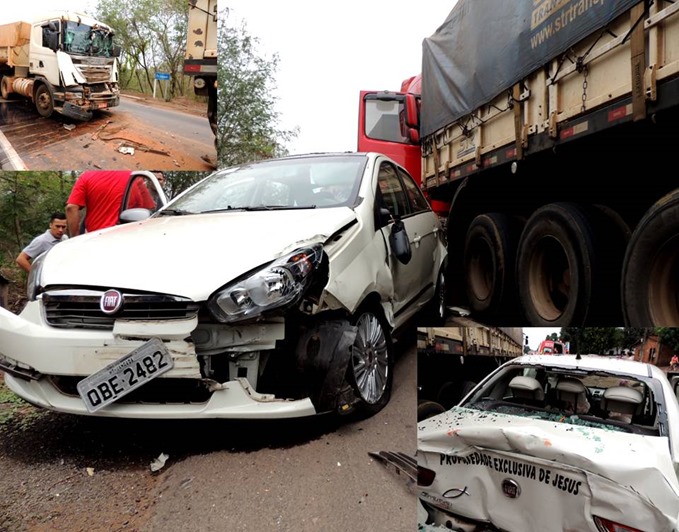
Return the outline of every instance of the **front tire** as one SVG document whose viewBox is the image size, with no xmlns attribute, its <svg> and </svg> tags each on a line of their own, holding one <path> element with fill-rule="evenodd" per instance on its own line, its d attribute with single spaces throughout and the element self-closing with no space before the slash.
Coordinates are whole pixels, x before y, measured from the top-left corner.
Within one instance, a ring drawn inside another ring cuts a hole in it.
<svg viewBox="0 0 679 532">
<path fill-rule="evenodd" d="M 678 326 L 679 319 L 679 190 L 675 190 L 660 199 L 650 208 L 637 225 L 630 240 L 623 262 L 621 293 L 624 321 L 626 325 L 634 327 Z"/>
<path fill-rule="evenodd" d="M 35 95 L 35 106 L 37 111 L 40 116 L 47 118 L 51 116 L 54 110 L 54 101 L 51 93 L 48 87 L 41 83 L 36 90 Z"/>
<path fill-rule="evenodd" d="M 381 314 L 368 309 L 362 309 L 356 314 L 352 322 L 358 328 L 347 373 L 347 380 L 352 387 L 357 400 L 355 407 L 358 417 L 369 417 L 380 411 L 389 401 L 392 389 L 394 357 L 392 341 L 385 321 Z"/>
</svg>

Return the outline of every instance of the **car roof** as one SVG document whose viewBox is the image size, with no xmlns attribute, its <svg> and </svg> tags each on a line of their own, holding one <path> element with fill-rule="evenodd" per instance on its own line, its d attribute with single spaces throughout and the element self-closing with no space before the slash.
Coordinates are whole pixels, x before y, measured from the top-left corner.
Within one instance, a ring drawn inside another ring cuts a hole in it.
<svg viewBox="0 0 679 532">
<path fill-rule="evenodd" d="M 660 368 L 651 364 L 626 359 L 622 359 L 608 356 L 592 355 L 524 355 L 511 360 L 506 364 L 515 364 L 538 365 L 570 369 L 595 370 L 639 377 L 658 377 L 665 374 Z"/>
</svg>

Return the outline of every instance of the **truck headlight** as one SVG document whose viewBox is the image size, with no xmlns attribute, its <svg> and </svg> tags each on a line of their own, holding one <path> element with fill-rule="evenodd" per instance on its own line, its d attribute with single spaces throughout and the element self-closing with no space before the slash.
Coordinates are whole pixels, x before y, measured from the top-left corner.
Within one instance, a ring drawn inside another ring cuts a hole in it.
<svg viewBox="0 0 679 532">
<path fill-rule="evenodd" d="M 32 263 L 27 282 L 27 297 L 28 301 L 34 301 L 42 290 L 41 281 L 41 276 L 44 259 L 47 253 L 45 252 L 35 258 Z"/>
<path fill-rule="evenodd" d="M 232 322 L 257 316 L 266 311 L 298 302 L 309 284 L 322 259 L 322 246 L 318 244 L 299 249 L 290 254 L 280 258 L 248 277 L 229 285 L 215 293 L 208 302 L 209 309 L 218 320 L 224 322 Z"/>
</svg>

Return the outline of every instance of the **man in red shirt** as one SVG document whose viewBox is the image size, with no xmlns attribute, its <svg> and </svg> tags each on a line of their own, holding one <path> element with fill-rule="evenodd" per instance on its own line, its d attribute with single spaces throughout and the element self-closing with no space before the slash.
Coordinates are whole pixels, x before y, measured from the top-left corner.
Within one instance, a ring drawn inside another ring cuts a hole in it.
<svg viewBox="0 0 679 532">
<path fill-rule="evenodd" d="M 116 225 L 118 222 L 120 209 L 126 187 L 130 179 L 131 171 L 95 171 L 89 170 L 82 173 L 76 181 L 67 201 L 66 212 L 69 233 L 71 237 L 80 234 L 80 210 L 86 207 L 85 230 L 89 232 Z"/>
</svg>

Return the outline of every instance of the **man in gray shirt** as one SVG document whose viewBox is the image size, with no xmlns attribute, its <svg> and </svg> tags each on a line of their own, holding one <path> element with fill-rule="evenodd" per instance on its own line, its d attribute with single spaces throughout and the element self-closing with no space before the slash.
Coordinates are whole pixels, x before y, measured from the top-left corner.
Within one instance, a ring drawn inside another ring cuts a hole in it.
<svg viewBox="0 0 679 532">
<path fill-rule="evenodd" d="M 41 254 L 50 249 L 59 242 L 68 238 L 65 234 L 67 225 L 65 213 L 60 212 L 56 212 L 51 215 L 50 219 L 49 230 L 33 239 L 22 251 L 16 259 L 18 265 L 27 272 L 30 272 L 32 261 Z"/>
</svg>

